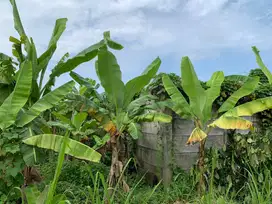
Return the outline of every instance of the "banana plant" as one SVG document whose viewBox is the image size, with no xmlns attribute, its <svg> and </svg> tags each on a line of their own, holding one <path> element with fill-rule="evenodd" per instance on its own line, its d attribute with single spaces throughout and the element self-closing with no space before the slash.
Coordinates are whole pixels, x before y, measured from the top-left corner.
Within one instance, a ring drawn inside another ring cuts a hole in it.
<svg viewBox="0 0 272 204">
<path fill-rule="evenodd" d="M 25 144 L 42 148 L 52 150 L 59 153 L 59 156 L 54 178 L 50 186 L 45 188 L 43 192 L 39 192 L 35 187 L 27 188 L 25 192 L 26 198 L 28 203 L 49 203 L 47 204 L 55 203 L 66 202 L 65 196 L 61 194 L 62 195 L 54 195 L 56 189 L 57 183 L 62 167 L 65 154 L 72 156 L 76 158 L 85 160 L 93 162 L 99 162 L 101 158 L 101 154 L 96 151 L 92 148 L 80 142 L 68 137 L 71 133 L 75 135 L 82 134 L 88 134 L 93 133 L 92 129 L 94 121 L 90 121 L 86 122 L 85 121 L 87 117 L 87 113 L 83 112 L 77 113 L 76 111 L 73 115 L 71 120 L 64 116 L 55 112 L 54 114 L 60 121 L 50 121 L 47 123 L 51 126 L 56 126 L 66 131 L 65 136 L 58 135 L 54 134 L 45 134 L 33 136 L 27 138 L 23 140 Z M 83 125 L 84 122 L 86 123 Z"/>
<path fill-rule="evenodd" d="M 57 186 L 58 179 L 60 175 L 64 159 L 66 153 L 80 159 L 88 160 L 94 162 L 99 162 L 101 155 L 97 152 L 91 148 L 81 143 L 76 141 L 69 138 L 70 131 L 66 130 L 65 136 L 55 135 L 39 135 L 23 140 L 27 144 L 34 145 L 42 148 L 51 149 L 59 152 L 58 161 L 53 180 L 50 185 L 45 187 L 45 189 L 40 193 L 35 186 L 30 188 L 26 188 L 25 191 L 21 190 L 23 197 L 27 202 L 27 203 L 40 204 L 62 203 L 69 202 L 65 197 L 65 194 L 55 195 L 56 186 Z M 81 119 L 77 120 L 76 124 L 80 124 Z"/>
<path fill-rule="evenodd" d="M 14 26 L 19 35 L 19 39 L 11 36 L 9 40 L 13 43 L 12 53 L 18 62 L 17 70 L 21 68 L 21 64 L 26 60 L 32 61 L 32 70 L 33 68 L 32 81 L 31 100 L 33 103 L 35 102 L 44 95 L 51 91 L 55 83 L 56 78 L 63 74 L 71 71 L 81 64 L 89 61 L 93 59 L 97 56 L 98 49 L 106 45 L 113 49 L 119 50 L 122 49 L 122 46 L 110 39 L 109 32 L 104 32 L 104 38 L 97 43 L 90 46 L 83 50 L 73 57 L 69 57 L 69 53 L 65 53 L 58 63 L 52 68 L 51 73 L 48 81 L 44 81 L 44 77 L 47 72 L 48 66 L 57 48 L 58 41 L 65 30 L 68 19 L 64 18 L 57 19 L 47 48 L 40 56 L 38 56 L 35 45 L 34 40 L 30 37 L 28 37 L 22 23 L 15 0 L 10 0 L 11 5 L 13 10 Z M 14 61 L 11 57 L 7 56 L 0 52 L 0 64 L 2 64 L 1 56 L 5 56 L 5 63 L 8 63 L 9 66 L 5 66 L 7 72 L 8 67 L 11 73 L 11 68 L 10 63 L 7 59 L 12 59 L 11 63 Z M 16 75 L 11 78 L 16 81 Z M 0 81 L 1 79 L 1 73 L 0 75 Z"/>
<path fill-rule="evenodd" d="M 40 114 L 45 111 L 52 108 L 57 103 L 68 93 L 72 90 L 75 82 L 71 81 L 52 91 L 42 97 L 32 105 L 28 105 L 32 86 L 32 76 L 33 72 L 32 65 L 32 61 L 26 60 L 21 64 L 21 68 L 16 72 L 17 78 L 15 86 L 13 90 L 6 99 L 5 99 L 0 107 L 0 128 L 1 140 L 2 142 L 0 146 L 2 161 L 0 162 L 2 166 L 1 170 L 3 170 L 3 179 L 12 180 L 10 176 L 14 177 L 20 174 L 23 165 L 32 163 L 28 161 L 33 160 L 34 151 L 29 152 L 27 148 L 21 148 L 22 139 L 26 136 L 25 132 L 26 126 L 29 126 L 28 136 L 32 134 L 32 130 L 31 126 L 33 121 L 39 118 Z M 23 133 L 22 135 L 10 137 L 9 134 L 13 135 L 14 128 Z M 15 161 L 20 165 L 13 166 L 13 162 L 7 162 L 9 161 Z M 8 169 L 12 170 L 12 175 L 10 172 Z M 29 168 L 26 165 L 25 168 Z"/>
<path fill-rule="evenodd" d="M 47 50 L 38 57 L 33 39 L 28 37 L 22 24 L 15 0 L 10 0 L 13 10 L 14 26 L 20 37 L 20 40 L 14 37 L 10 37 L 10 40 L 13 44 L 13 48 L 12 52 L 18 62 L 18 69 L 14 74 L 10 74 L 11 79 L 15 79 L 15 86 L 12 92 L 3 102 L 0 108 L 0 129 L 4 130 L 14 124 L 18 127 L 23 127 L 29 124 L 46 110 L 50 109 L 63 99 L 65 95 L 70 92 L 74 85 L 73 80 L 52 91 L 51 90 L 56 78 L 62 74 L 71 71 L 79 65 L 83 63 L 91 60 L 97 56 L 98 49 L 106 45 L 113 49 L 122 49 L 121 45 L 111 40 L 109 31 L 104 33 L 104 38 L 99 42 L 87 48 L 79 53 L 75 56 L 65 61 L 69 54 L 65 54 L 58 64 L 53 68 L 48 81 L 44 84 L 44 75 L 51 59 L 57 47 L 57 43 L 66 27 L 67 19 L 65 18 L 57 19 L 55 25 Z M 1 54 L 1 65 L 3 68 L 3 62 L 9 69 L 11 72 L 12 58 L 5 55 Z M 22 51 L 24 47 L 25 52 Z"/>
<path fill-rule="evenodd" d="M 152 95 L 142 94 L 139 98 L 135 99 L 135 95 L 141 92 L 156 74 L 162 61 L 158 57 L 147 67 L 141 75 L 132 79 L 125 84 L 122 80 L 120 68 L 114 55 L 105 47 L 98 50 L 98 58 L 96 62 L 96 71 L 101 84 L 105 91 L 105 93 L 100 94 L 96 93 L 86 100 L 86 96 L 78 94 L 70 98 L 70 103 L 76 110 L 87 111 L 91 117 L 98 121 L 108 133 L 110 137 L 108 141 L 106 136 L 102 138 L 93 138 L 99 143 L 103 142 L 109 144 L 112 154 L 112 163 L 109 178 L 109 186 L 112 187 L 116 184 L 122 172 L 124 161 L 124 155 L 119 155 L 121 144 L 127 136 L 131 136 L 132 139 L 137 139 L 142 136 L 139 123 L 145 121 L 171 122 L 171 116 L 164 114 L 158 110 L 164 107 L 161 103 L 157 102 L 158 98 Z M 70 75 L 79 85 L 84 86 L 88 89 L 93 90 L 93 87 L 89 87 L 87 80 L 74 72 L 71 72 Z M 128 187 L 123 179 L 122 181 L 124 189 L 128 189 Z"/>
<path fill-rule="evenodd" d="M 95 134 L 101 132 L 102 128 L 95 119 L 88 120 L 87 118 L 88 114 L 87 112 L 78 112 L 75 110 L 72 115 L 72 118 L 70 119 L 63 115 L 58 112 L 53 112 L 53 115 L 59 120 L 57 121 L 50 121 L 46 123 L 50 126 L 52 126 L 57 127 L 64 130 L 69 130 L 71 133 L 73 138 L 78 141 L 83 142 L 87 140 L 91 137 L 96 141 L 96 143 L 93 148 L 97 150 L 100 147 L 104 145 L 108 140 L 109 136 L 108 134 L 104 135 L 101 139 L 98 135 Z"/>
<path fill-rule="evenodd" d="M 95 121 L 90 121 L 86 122 L 85 121 L 87 117 L 87 113 L 83 112 L 77 113 L 76 111 L 73 115 L 71 120 L 64 116 L 55 112 L 52 113 L 60 120 L 58 121 L 49 121 L 47 125 L 58 127 L 62 129 L 66 132 L 65 136 L 58 135 L 54 134 L 44 134 L 32 136 L 25 139 L 23 141 L 25 144 L 54 151 L 59 153 L 59 157 L 57 167 L 55 171 L 55 175 L 53 180 L 49 187 L 50 188 L 46 187 L 43 192 L 39 192 L 36 188 L 29 188 L 25 189 L 25 196 L 29 204 L 30 203 L 54 203 L 65 202 L 65 195 L 54 195 L 59 175 L 62 167 L 65 154 L 72 156 L 76 158 L 85 160 L 93 162 L 99 162 L 101 158 L 101 154 L 96 151 L 92 148 L 80 142 L 70 138 L 69 137 L 70 134 L 76 135 L 80 135 L 89 134 L 94 132 L 92 128 Z M 86 123 L 83 125 L 84 122 Z"/>
<path fill-rule="evenodd" d="M 94 161 L 96 162 L 100 160 L 101 155 L 92 148 L 78 141 L 76 141 L 87 135 L 92 134 L 95 132 L 94 128 L 97 122 L 93 120 L 89 121 L 86 121 L 88 114 L 85 112 L 77 112 L 75 111 L 70 119 L 56 112 L 52 112 L 59 121 L 47 121 L 47 125 L 57 127 L 65 131 L 69 131 L 69 134 L 73 135 L 74 139 L 67 138 L 67 142 L 68 148 L 66 148 L 65 153 L 80 159 L 84 159 L 90 161 Z M 22 141 L 26 144 L 36 146 L 41 148 L 50 149 L 59 152 L 60 147 L 63 142 L 63 136 L 52 134 L 40 134 L 42 135 L 30 136 Z M 26 113 L 26 117 L 20 117 L 24 119 L 34 115 L 31 110 L 37 110 L 31 107 L 29 111 Z M 57 89 L 42 97 L 43 98 L 57 90 Z M 42 106 L 36 106 L 41 108 L 38 109 L 42 111 Z"/>
<path fill-rule="evenodd" d="M 161 63 L 161 59 L 157 58 L 145 69 L 141 75 L 130 80 L 125 85 L 122 79 L 122 73 L 115 57 L 105 46 L 98 51 L 98 57 L 96 61 L 96 72 L 100 81 L 101 86 L 104 88 L 107 100 L 109 101 L 108 109 L 104 110 L 98 109 L 95 107 L 88 110 L 89 114 L 105 125 L 104 128 L 110 135 L 110 145 L 112 153 L 111 168 L 109 178 L 109 186 L 112 187 L 116 184 L 123 170 L 123 165 L 124 161 L 119 153 L 120 151 L 122 140 L 126 135 L 130 135 L 134 139 L 138 139 L 141 135 L 140 127 L 139 123 L 143 121 L 148 121 L 171 122 L 172 117 L 161 112 L 157 111 L 161 104 L 156 104 L 155 102 L 154 96 L 144 95 L 137 99 L 133 97 L 140 92 L 151 80 L 156 75 Z M 123 187 L 128 190 L 128 186 L 123 179 Z"/>
<path fill-rule="evenodd" d="M 71 131 L 72 137 L 81 142 L 87 144 L 91 147 L 95 141 L 94 149 L 100 152 L 105 149 L 104 146 L 109 140 L 109 134 L 107 134 L 103 128 L 103 124 L 95 119 L 94 118 L 90 119 L 88 115 L 88 111 L 90 107 L 98 109 L 106 115 L 105 108 L 105 104 L 109 105 L 108 104 L 102 94 L 100 95 L 97 91 L 99 84 L 96 83 L 96 81 L 88 78 L 84 78 L 77 74 L 73 72 L 69 73 L 75 81 L 79 81 L 80 88 L 79 89 L 75 88 L 72 93 L 68 94 L 64 100 L 56 106 L 55 110 L 52 114 L 57 120 L 47 122 L 48 125 L 52 127 L 57 127 L 64 130 L 68 129 Z M 84 85 L 80 85 L 81 84 L 86 84 Z"/>
<path fill-rule="evenodd" d="M 251 122 L 240 117 L 241 116 L 250 116 L 258 112 L 271 108 L 272 98 L 270 97 L 249 102 L 235 107 L 235 106 L 239 99 L 253 92 L 258 85 L 259 81 L 258 77 L 247 78 L 242 87 L 232 94 L 221 106 L 214 114 L 212 109 L 213 103 L 220 94 L 221 85 L 224 80 L 224 74 L 220 71 L 215 72 L 207 83 L 208 89 L 205 90 L 201 85 L 190 59 L 187 57 L 183 57 L 181 61 L 181 85 L 185 93 L 189 99 L 189 103 L 175 86 L 167 75 L 163 76 L 163 83 L 167 92 L 171 98 L 169 107 L 175 112 L 183 118 L 193 120 L 195 125 L 195 127 L 190 136 L 186 144 L 192 144 L 200 141 L 198 166 L 201 173 L 199 185 L 199 189 L 201 192 L 204 182 L 203 178 L 204 158 L 204 151 L 206 139 L 211 130 L 215 127 L 226 129 L 248 129 L 252 128 L 252 122 Z"/>
<path fill-rule="evenodd" d="M 59 87 L 53 91 L 48 93 L 31 106 L 27 106 L 27 102 L 29 101 L 30 94 L 32 86 L 32 76 L 33 72 L 32 65 L 32 61 L 27 60 L 22 63 L 22 68 L 18 72 L 17 81 L 14 89 L 12 93 L 8 96 L 0 107 L 0 128 L 3 132 L 7 128 L 14 124 L 18 127 L 22 127 L 28 124 L 36 118 L 43 112 L 51 108 L 61 100 L 66 95 L 71 91 L 75 84 L 72 80 Z"/>
<path fill-rule="evenodd" d="M 34 125 L 45 111 L 50 109 L 63 99 L 65 95 L 71 91 L 74 85 L 73 80 L 52 91 L 56 78 L 62 74 L 70 71 L 79 65 L 92 59 L 97 55 L 98 49 L 106 44 L 110 44 L 114 49 L 120 49 L 116 43 L 114 44 L 110 38 L 104 39 L 80 52 L 74 57 L 69 58 L 67 53 L 52 70 L 48 81 L 44 82 L 44 77 L 50 61 L 57 47 L 57 43 L 66 27 L 67 19 L 63 18 L 56 20 L 55 25 L 47 50 L 38 57 L 35 44 L 32 38 L 27 36 L 22 24 L 15 0 L 10 0 L 13 10 L 14 26 L 19 35 L 18 39 L 11 36 L 9 40 L 13 43 L 12 50 L 13 58 L 0 52 L 0 79 L 1 87 L 0 126 L 2 136 L 5 142 L 1 144 L 1 156 L 8 157 L 15 157 L 15 149 L 10 153 L 8 147 L 11 145 L 18 147 L 22 146 L 22 138 L 17 138 L 15 143 L 8 138 L 4 133 L 14 127 L 17 129 L 25 129 L 27 125 L 29 129 L 29 135 L 32 135 L 32 129 L 41 129 L 42 124 Z M 33 163 L 26 158 L 34 158 L 34 152 L 27 156 L 28 151 L 16 148 L 20 154 L 20 159 L 22 155 L 27 164 Z M 20 168 L 16 168 L 12 174 L 14 178 L 20 171 Z M 7 168 L 14 168 L 4 162 L 4 172 L 10 172 L 5 170 Z M 49 139 L 51 133 L 49 129 L 46 133 Z"/>
</svg>

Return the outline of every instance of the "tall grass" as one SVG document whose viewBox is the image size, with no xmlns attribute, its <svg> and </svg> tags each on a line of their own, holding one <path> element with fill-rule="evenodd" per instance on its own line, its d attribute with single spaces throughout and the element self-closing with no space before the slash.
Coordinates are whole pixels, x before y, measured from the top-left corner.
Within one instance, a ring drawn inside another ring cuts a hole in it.
<svg viewBox="0 0 272 204">
<path fill-rule="evenodd" d="M 248 169 L 249 181 L 247 184 L 250 194 L 249 198 L 247 199 L 252 201 L 252 203 L 264 204 L 268 204 L 272 203 L 272 195 L 271 197 L 272 191 L 272 185 L 271 170 L 266 167 L 263 171 L 264 172 L 258 172 L 255 170 L 251 168 L 250 167 L 250 172 Z"/>
<path fill-rule="evenodd" d="M 129 204 L 132 202 L 133 196 L 138 187 L 143 180 L 145 176 L 145 174 L 141 177 L 137 183 L 132 187 L 128 193 L 124 193 L 120 188 L 120 184 L 127 168 L 129 163 L 130 163 L 131 159 L 129 159 L 129 160 L 126 164 L 116 185 L 113 189 L 109 189 L 109 187 L 107 183 L 104 175 L 99 172 L 95 172 L 95 176 L 92 171 L 89 171 L 93 183 L 93 187 L 88 186 L 87 188 L 88 190 L 88 194 L 87 198 L 85 202 L 86 204 L 90 202 L 96 204 L 108 203 L 109 204 L 120 203 Z M 151 192 L 144 196 L 143 197 L 143 201 L 140 203 L 148 203 L 148 202 L 152 197 L 152 196 L 161 183 L 161 180 L 156 186 L 152 188 Z M 109 191 L 109 190 L 113 190 L 113 192 L 110 196 Z"/>
<path fill-rule="evenodd" d="M 220 190 L 215 184 L 214 179 L 214 174 L 217 164 L 218 154 L 216 148 L 212 152 L 211 168 L 210 175 L 206 175 L 206 193 L 201 197 L 197 194 L 196 187 L 198 175 L 198 171 L 192 171 L 190 175 L 180 170 L 176 173 L 170 186 L 164 189 L 160 182 L 155 186 L 151 188 L 145 184 L 144 180 L 145 174 L 142 176 L 137 175 L 128 181 L 134 181 L 129 192 L 125 193 L 122 189 L 122 180 L 119 179 L 116 186 L 112 190 L 113 194 L 109 194 L 109 187 L 107 183 L 106 174 L 99 171 L 93 171 L 93 166 L 89 166 L 87 173 L 91 179 L 89 186 L 82 188 L 83 194 L 85 196 L 73 201 L 73 203 L 100 204 L 104 203 L 111 204 L 119 203 L 124 204 L 148 203 L 152 204 L 171 203 L 179 203 L 214 204 L 256 204 L 267 204 L 272 203 L 272 184 L 271 171 L 268 167 L 261 170 L 255 169 L 248 165 L 248 176 L 245 180 L 245 184 L 242 189 L 236 192 L 233 192 L 232 183 L 229 183 L 227 187 L 224 191 Z M 61 192 L 63 194 L 55 196 L 55 192 L 61 171 L 65 155 L 64 152 L 66 144 L 64 141 L 61 151 L 58 156 L 58 160 L 54 176 L 47 194 L 48 198 L 45 203 L 56 203 L 56 198 L 62 198 L 62 202 L 70 203 L 65 198 L 65 196 L 59 197 L 67 193 Z M 27 192 L 30 193 L 28 198 L 33 199 L 33 195 L 36 195 L 36 189 L 34 188 Z M 247 196 L 239 198 L 239 191 L 247 192 Z M 125 166 L 121 173 L 121 177 L 123 176 L 131 159 L 130 159 Z"/>
<path fill-rule="evenodd" d="M 233 197 L 229 195 L 230 190 L 232 186 L 232 185 L 230 182 L 227 189 L 222 195 L 222 192 L 219 193 L 219 192 L 214 185 L 214 172 L 216 167 L 218 156 L 218 151 L 216 148 L 212 148 L 212 157 L 211 174 L 209 178 L 206 177 L 206 182 L 208 186 L 206 193 L 200 198 L 199 198 L 195 201 L 196 203 L 207 204 L 231 204 L 236 203 Z"/>
</svg>

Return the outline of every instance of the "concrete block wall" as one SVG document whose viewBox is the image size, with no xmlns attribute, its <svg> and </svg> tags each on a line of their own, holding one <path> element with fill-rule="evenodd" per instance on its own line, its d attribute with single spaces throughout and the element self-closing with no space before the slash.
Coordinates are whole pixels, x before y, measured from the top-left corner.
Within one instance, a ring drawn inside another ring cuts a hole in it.
<svg viewBox="0 0 272 204">
<path fill-rule="evenodd" d="M 172 134 L 173 142 L 173 152 L 174 158 L 173 162 L 178 166 L 184 169 L 185 170 L 190 170 L 191 167 L 196 163 L 198 156 L 198 151 L 199 145 L 198 143 L 194 145 L 187 146 L 186 143 L 188 139 L 194 128 L 194 124 L 193 121 L 182 119 L 178 116 L 176 115 L 174 116 L 173 117 L 173 130 Z M 225 131 L 221 129 L 217 128 L 214 128 L 210 133 L 207 139 L 206 143 L 206 147 L 210 147 L 213 146 L 221 148 L 227 141 L 227 137 Z"/>
<path fill-rule="evenodd" d="M 186 146 L 186 142 L 194 128 L 194 124 L 193 121 L 181 119 L 179 116 L 171 112 L 173 118 L 172 123 L 168 124 L 164 124 L 155 122 L 149 123 L 143 123 L 142 126 L 143 138 L 140 138 L 137 142 L 137 150 L 136 155 L 141 168 L 142 169 L 153 173 L 164 180 L 165 183 L 170 182 L 172 174 L 172 169 L 173 164 L 186 170 L 190 170 L 191 167 L 197 162 L 198 154 L 198 149 L 199 145 L 197 144 L 190 146 Z M 212 146 L 220 148 L 227 143 L 227 133 L 224 129 L 215 128 L 210 133 L 206 142 L 206 147 L 210 147 Z M 254 125 L 257 125 L 257 117 L 246 117 L 246 119 L 253 121 Z M 247 131 L 237 131 L 243 134 L 249 133 Z"/>
</svg>

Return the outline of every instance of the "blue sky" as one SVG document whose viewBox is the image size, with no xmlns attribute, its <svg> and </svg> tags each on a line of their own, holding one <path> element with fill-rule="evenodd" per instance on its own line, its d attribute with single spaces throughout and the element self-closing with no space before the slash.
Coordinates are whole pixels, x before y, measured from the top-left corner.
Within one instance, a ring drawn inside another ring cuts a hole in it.
<svg viewBox="0 0 272 204">
<path fill-rule="evenodd" d="M 158 56 L 162 59 L 161 72 L 174 72 L 180 75 L 180 63 L 181 57 L 186 55 L 191 58 L 200 79 L 207 80 L 214 71 L 222 70 L 227 74 L 247 74 L 250 69 L 257 67 L 251 46 L 256 45 L 261 51 L 261 55 L 267 67 L 272 67 L 272 0 L 136 0 L 79 0 L 16 0 L 27 35 L 33 37 L 37 47 L 38 53 L 42 53 L 46 48 L 56 19 L 62 17 L 68 17 L 67 28 L 59 42 L 58 49 L 50 66 L 55 64 L 67 50 L 72 56 L 101 39 L 103 31 L 110 30 L 112 38 L 124 45 L 124 49 L 115 53 L 122 70 L 125 81 L 140 74 L 150 62 Z M 12 11 L 8 0 L 0 2 L 0 11 L 1 15 L 0 24 L 1 29 L 0 36 L 0 51 L 9 54 L 11 53 L 11 45 L 8 40 L 10 35 L 18 36 L 13 27 Z M 93 63 L 91 62 L 80 66 L 76 70 L 79 74 L 96 79 Z M 58 78 L 57 86 L 71 79 L 66 75 Z"/>
</svg>

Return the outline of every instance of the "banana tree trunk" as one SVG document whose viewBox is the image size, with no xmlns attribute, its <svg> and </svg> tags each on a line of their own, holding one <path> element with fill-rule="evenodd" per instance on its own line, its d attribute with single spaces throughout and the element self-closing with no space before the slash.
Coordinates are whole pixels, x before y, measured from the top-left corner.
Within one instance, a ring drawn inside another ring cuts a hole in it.
<svg viewBox="0 0 272 204">
<path fill-rule="evenodd" d="M 43 179 L 39 172 L 34 167 L 26 166 L 25 166 L 23 171 L 24 179 L 24 186 L 26 186 L 36 183 L 40 183 L 42 180 Z"/>
<path fill-rule="evenodd" d="M 121 140 L 120 134 L 116 133 L 113 136 L 112 134 L 110 141 L 111 143 L 112 157 L 110 170 L 108 183 L 109 185 L 109 193 L 110 197 L 113 193 L 113 190 L 115 186 L 119 184 L 118 181 L 121 182 L 122 185 L 125 192 L 129 192 L 129 188 L 123 176 L 123 163 L 121 159 L 120 158 L 119 153 L 121 148 L 120 143 L 120 138 Z"/>
<path fill-rule="evenodd" d="M 124 137 L 120 137 L 119 140 L 120 147 L 119 158 L 121 162 L 125 165 L 127 164 L 129 158 L 128 143 L 127 139 L 128 135 L 126 134 L 125 133 Z"/>
<path fill-rule="evenodd" d="M 112 156 L 111 166 L 110 170 L 109 181 L 109 186 L 112 187 L 116 184 L 116 177 L 118 177 L 118 175 L 117 174 L 119 169 L 117 168 L 119 167 L 118 162 L 118 153 L 117 140 L 117 136 L 113 136 L 111 139 Z"/>
<path fill-rule="evenodd" d="M 205 161 L 204 163 L 205 155 L 205 145 L 206 139 L 205 139 L 200 142 L 199 150 L 199 154 L 198 167 L 200 175 L 198 189 L 199 194 L 202 195 L 204 193 L 205 189 L 204 171 L 204 165 Z"/>
</svg>

